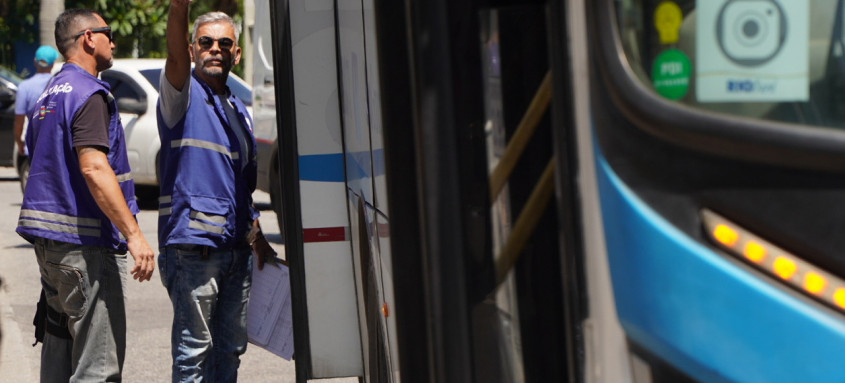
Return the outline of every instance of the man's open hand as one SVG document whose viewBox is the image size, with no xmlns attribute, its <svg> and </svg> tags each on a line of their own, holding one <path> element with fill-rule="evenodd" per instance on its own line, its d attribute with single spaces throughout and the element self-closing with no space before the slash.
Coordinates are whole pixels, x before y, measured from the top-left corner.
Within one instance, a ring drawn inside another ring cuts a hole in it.
<svg viewBox="0 0 845 383">
<path fill-rule="evenodd" d="M 127 240 L 127 244 L 130 255 L 134 258 L 134 267 L 130 270 L 130 274 L 133 274 L 133 278 L 141 282 L 150 280 L 153 274 L 155 267 L 155 254 L 143 237 L 137 239 Z"/>
</svg>

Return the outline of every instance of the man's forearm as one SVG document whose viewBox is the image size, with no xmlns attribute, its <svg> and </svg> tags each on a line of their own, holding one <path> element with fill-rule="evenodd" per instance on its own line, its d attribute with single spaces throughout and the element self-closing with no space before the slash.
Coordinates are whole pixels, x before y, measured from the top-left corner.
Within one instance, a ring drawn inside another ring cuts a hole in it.
<svg viewBox="0 0 845 383">
<path fill-rule="evenodd" d="M 81 170 L 88 187 L 98 206 L 122 234 L 128 239 L 136 237 L 140 234 L 140 229 L 125 200 L 114 172 L 109 164 L 105 153 L 93 148 L 82 148 L 78 150 Z"/>
<path fill-rule="evenodd" d="M 19 152 L 23 153 L 23 145 L 24 145 L 22 137 L 25 120 L 25 115 L 16 115 L 14 122 L 14 138 L 17 144 L 18 144 L 18 148 Z"/>
<path fill-rule="evenodd" d="M 165 75 L 167 79 L 173 87 L 181 91 L 190 73 L 190 59 L 187 42 L 188 28 L 188 13 L 190 0 L 172 0 L 170 6 L 168 17 L 166 35 L 167 59 L 165 65 Z"/>
</svg>

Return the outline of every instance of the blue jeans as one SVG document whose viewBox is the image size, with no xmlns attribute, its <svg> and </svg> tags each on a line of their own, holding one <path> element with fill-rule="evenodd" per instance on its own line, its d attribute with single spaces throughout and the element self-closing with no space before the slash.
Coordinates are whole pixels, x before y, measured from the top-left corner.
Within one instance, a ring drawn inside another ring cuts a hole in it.
<svg viewBox="0 0 845 383">
<path fill-rule="evenodd" d="M 39 238 L 34 241 L 35 252 L 48 305 L 54 310 L 68 315 L 67 327 L 73 339 L 65 339 L 46 333 L 42 347 L 41 360 L 41 382 L 120 382 L 126 346 L 126 328 L 124 291 L 127 268 L 126 255 L 118 255 L 112 249 L 77 245 Z"/>
<path fill-rule="evenodd" d="M 172 302 L 174 315 L 171 339 L 171 350 L 173 359 L 172 382 L 236 382 L 240 356 L 245 352 L 247 346 L 246 315 L 251 279 L 252 261 L 249 246 L 230 250 L 208 249 L 207 256 L 203 257 L 203 247 L 190 245 L 170 245 L 161 250 L 159 260 L 160 275 Z"/>
</svg>

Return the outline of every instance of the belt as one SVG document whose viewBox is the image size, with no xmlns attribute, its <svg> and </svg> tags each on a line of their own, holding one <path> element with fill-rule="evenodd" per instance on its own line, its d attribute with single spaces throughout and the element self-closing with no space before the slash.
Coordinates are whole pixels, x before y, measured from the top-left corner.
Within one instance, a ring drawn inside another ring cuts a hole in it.
<svg viewBox="0 0 845 383">
<path fill-rule="evenodd" d="M 219 248 L 211 246 L 206 245 L 188 244 L 176 244 L 170 245 L 179 250 L 192 252 L 196 251 L 200 253 L 202 259 L 208 259 L 210 253 L 217 251 L 230 251 L 243 248 L 249 248 L 250 246 L 243 241 L 239 241 L 236 245 L 229 248 Z"/>
</svg>

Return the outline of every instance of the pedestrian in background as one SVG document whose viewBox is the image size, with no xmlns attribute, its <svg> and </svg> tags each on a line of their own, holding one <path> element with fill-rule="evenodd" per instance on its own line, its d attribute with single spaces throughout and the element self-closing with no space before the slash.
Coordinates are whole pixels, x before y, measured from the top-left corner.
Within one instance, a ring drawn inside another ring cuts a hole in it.
<svg viewBox="0 0 845 383">
<path fill-rule="evenodd" d="M 108 84 L 97 78 L 98 73 L 111 67 L 114 45 L 111 29 L 100 15 L 91 10 L 71 9 L 60 14 L 55 23 L 56 44 L 66 62 L 37 100 L 26 140 L 31 160 L 31 170 L 16 231 L 34 245 L 47 305 L 46 325 L 41 356 L 41 382 L 115 382 L 121 380 L 126 341 L 126 321 L 124 289 L 128 250 L 136 263 L 130 272 L 139 281 L 149 280 L 154 270 L 154 254 L 140 230 L 134 215 L 138 212 L 126 149 L 126 144 L 116 105 Z"/>
<path fill-rule="evenodd" d="M 36 68 L 36 73 L 32 76 L 19 84 L 16 97 L 14 129 L 14 136 L 17 148 L 19 154 L 23 156 L 27 155 L 23 139 L 24 128 L 27 117 L 32 115 L 31 113 L 36 101 L 43 91 L 52 76 L 51 73 L 54 63 L 58 56 L 58 52 L 50 46 L 42 45 L 37 49 L 33 60 Z"/>
<path fill-rule="evenodd" d="M 162 148 L 160 161 L 161 187 L 159 227 L 159 243 L 163 247 L 159 256 L 160 275 L 172 302 L 174 314 L 172 333 L 172 382 L 192 382 L 196 381 L 236 382 L 240 357 L 247 348 L 246 313 L 251 280 L 251 252 L 256 250 L 261 268 L 264 258 L 276 255 L 258 228 L 258 210 L 252 205 L 252 194 L 255 188 L 257 168 L 251 118 L 244 104 L 229 91 L 226 82 L 232 67 L 240 62 L 241 49 L 237 44 L 238 32 L 232 18 L 223 13 L 213 12 L 202 15 L 195 20 L 189 42 L 187 42 L 189 0 L 173 0 L 170 5 L 167 33 L 167 59 L 161 79 L 158 120 Z"/>
</svg>

